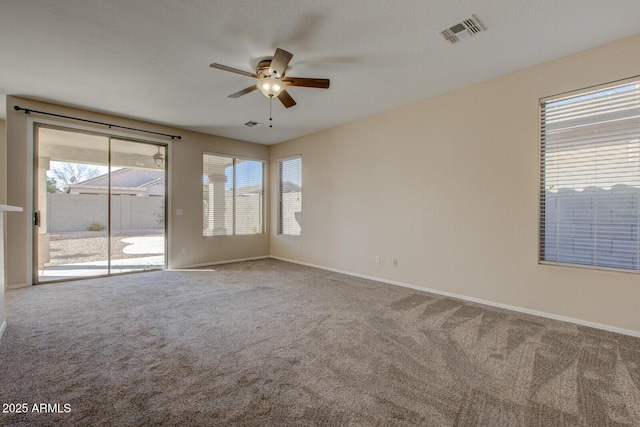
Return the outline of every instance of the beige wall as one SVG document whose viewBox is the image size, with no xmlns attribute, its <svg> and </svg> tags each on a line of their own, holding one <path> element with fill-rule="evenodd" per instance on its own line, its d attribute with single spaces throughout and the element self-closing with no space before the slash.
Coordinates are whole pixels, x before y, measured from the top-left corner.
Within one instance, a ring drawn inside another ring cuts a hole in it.
<svg viewBox="0 0 640 427">
<path fill-rule="evenodd" d="M 6 204 L 6 186 L 5 182 L 6 164 L 6 120 L 0 120 L 0 204 Z M 0 264 L 1 262 L 0 272 L 0 328 L 2 328 L 2 323 L 6 320 L 4 302 L 4 294 L 5 290 L 4 279 L 4 234 L 5 234 L 4 227 L 4 219 L 0 219 L 0 223 L 2 223 L 2 229 L 0 229 L 0 245 L 3 246 L 0 250 Z M 0 212 L 0 215 L 6 215 Z"/>
<path fill-rule="evenodd" d="M 5 322 L 7 321 L 5 310 L 5 259 L 4 254 L 5 250 L 4 241 L 4 221 L 5 213 L 0 209 L 0 340 L 3 334 L 3 330 L 6 326 Z"/>
<path fill-rule="evenodd" d="M 6 204 L 6 121 L 0 119 L 0 204 Z"/>
<path fill-rule="evenodd" d="M 365 119 L 271 147 L 271 175 L 277 177 L 277 159 L 298 154 L 303 156 L 303 193 L 302 236 L 298 238 L 276 235 L 277 179 L 271 182 L 272 205 L 271 228 L 271 255 L 292 260 L 529 309 L 633 331 L 640 332 L 640 276 L 636 274 L 538 264 L 538 98 L 640 74 L 640 35 L 544 64 Z M 375 255 L 381 256 L 381 264 L 374 264 Z M 394 258 L 398 258 L 398 267 L 391 265 Z"/>
<path fill-rule="evenodd" d="M 202 155 L 203 151 L 267 160 L 270 149 L 266 146 L 171 128 L 19 98 L 8 96 L 7 103 L 7 204 L 27 207 L 30 190 L 26 165 L 31 161 L 28 154 L 28 148 L 32 142 L 28 140 L 28 118 L 52 120 L 51 117 L 36 114 L 26 115 L 13 109 L 14 105 L 44 111 L 165 133 L 182 135 L 182 140 L 172 142 L 169 163 L 170 172 L 168 184 L 171 198 L 169 255 L 172 267 L 177 267 L 210 263 L 227 260 L 265 256 L 269 254 L 269 235 L 233 236 L 202 238 Z M 7 254 L 8 267 L 7 282 L 10 287 L 31 283 L 28 271 L 30 264 L 30 249 L 27 243 L 31 212 L 8 215 L 7 239 L 10 249 Z M 176 217 L 176 209 L 183 209 L 184 215 Z M 69 121 L 73 126 L 82 125 L 77 122 Z M 145 139 L 145 134 L 132 134 Z M 187 249 L 187 255 L 182 253 L 182 247 Z M 101 131 L 105 127 L 96 126 Z M 55 119 L 61 123 L 66 121 Z"/>
</svg>

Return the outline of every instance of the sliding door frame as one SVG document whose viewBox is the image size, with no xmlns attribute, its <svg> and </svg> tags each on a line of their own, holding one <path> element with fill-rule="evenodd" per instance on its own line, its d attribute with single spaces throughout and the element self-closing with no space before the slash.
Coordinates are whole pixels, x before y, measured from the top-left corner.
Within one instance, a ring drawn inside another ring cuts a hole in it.
<svg viewBox="0 0 640 427">
<path fill-rule="evenodd" d="M 38 245 L 37 241 L 38 237 L 33 216 L 38 205 L 38 181 L 35 175 L 38 170 L 38 156 L 39 152 L 38 129 L 43 128 L 100 136 L 108 139 L 108 160 L 109 174 L 111 174 L 112 139 L 164 147 L 165 151 L 164 167 L 165 177 L 165 188 L 164 203 L 165 207 L 164 242 L 164 269 L 169 268 L 171 256 L 169 249 L 171 237 L 171 190 L 171 174 L 170 161 L 172 154 L 172 141 L 148 136 L 141 137 L 130 132 L 122 132 L 109 129 L 108 130 L 61 121 L 36 118 L 30 118 L 26 121 L 28 126 L 27 135 L 28 145 L 27 154 L 31 160 L 27 163 L 28 184 L 27 211 L 31 213 L 31 220 L 27 222 L 27 276 L 31 281 L 28 285 L 43 283 L 54 283 L 58 280 L 50 280 L 39 282 L 38 262 L 37 255 Z M 64 281 L 85 279 L 91 277 L 111 276 L 111 179 L 109 179 L 108 198 L 108 267 L 106 275 L 99 275 L 59 280 Z M 116 274 L 130 274 L 148 271 L 155 271 L 159 269 L 150 269 Z"/>
</svg>

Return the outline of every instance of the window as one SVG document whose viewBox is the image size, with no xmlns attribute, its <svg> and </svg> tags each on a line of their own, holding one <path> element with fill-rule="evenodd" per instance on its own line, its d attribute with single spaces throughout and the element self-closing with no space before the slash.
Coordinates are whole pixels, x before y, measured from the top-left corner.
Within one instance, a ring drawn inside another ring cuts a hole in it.
<svg viewBox="0 0 640 427">
<path fill-rule="evenodd" d="M 566 95 L 541 100 L 540 261 L 544 262 L 612 268 L 639 271 L 640 232 L 640 97 L 639 80 L 622 82 Z"/>
<path fill-rule="evenodd" d="M 283 235 L 298 236 L 301 234 L 301 220 L 302 206 L 301 202 L 302 190 L 302 160 L 300 156 L 279 161 L 279 227 L 278 233 Z"/>
<path fill-rule="evenodd" d="M 264 233 L 264 162 L 260 160 L 253 160 L 203 153 L 203 236 L 240 235 L 260 234 Z"/>
</svg>

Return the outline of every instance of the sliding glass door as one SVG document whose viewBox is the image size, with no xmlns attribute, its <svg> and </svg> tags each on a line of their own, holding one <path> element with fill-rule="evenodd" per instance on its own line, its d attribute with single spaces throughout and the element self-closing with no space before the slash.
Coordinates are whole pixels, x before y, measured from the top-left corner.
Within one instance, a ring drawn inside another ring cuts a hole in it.
<svg viewBox="0 0 640 427">
<path fill-rule="evenodd" d="M 165 268 L 166 149 L 164 145 L 125 139 L 107 135 L 89 133 L 68 129 L 38 126 L 36 130 L 34 181 L 35 206 L 34 227 L 34 277 L 35 283 Z"/>
<path fill-rule="evenodd" d="M 165 167 L 165 147 L 112 138 L 111 143 L 111 171 L 110 226 L 111 230 L 110 247 L 111 273 L 164 268 L 165 258 L 165 194 L 166 190 Z"/>
</svg>

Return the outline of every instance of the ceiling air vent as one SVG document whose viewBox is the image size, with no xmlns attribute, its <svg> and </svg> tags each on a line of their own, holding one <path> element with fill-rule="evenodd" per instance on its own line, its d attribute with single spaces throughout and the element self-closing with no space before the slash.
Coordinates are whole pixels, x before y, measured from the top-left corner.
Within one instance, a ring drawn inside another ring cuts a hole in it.
<svg viewBox="0 0 640 427">
<path fill-rule="evenodd" d="M 440 34 L 445 40 L 451 44 L 455 44 L 485 30 L 475 16 L 472 16 L 464 19 L 441 31 Z"/>
<path fill-rule="evenodd" d="M 249 121 L 244 124 L 244 125 L 248 127 L 251 127 L 260 126 L 263 124 L 253 121 Z"/>
</svg>

